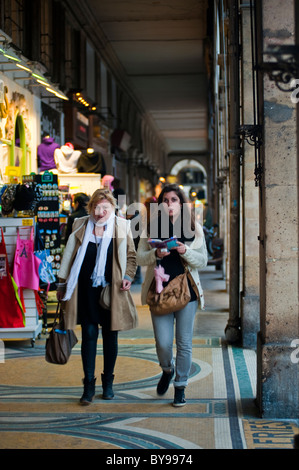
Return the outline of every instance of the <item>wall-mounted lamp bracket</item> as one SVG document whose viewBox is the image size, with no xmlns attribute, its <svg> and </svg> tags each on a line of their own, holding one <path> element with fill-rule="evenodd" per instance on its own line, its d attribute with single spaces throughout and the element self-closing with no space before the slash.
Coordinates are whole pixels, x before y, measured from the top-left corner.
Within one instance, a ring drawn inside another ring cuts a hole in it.
<svg viewBox="0 0 299 470">
<path fill-rule="evenodd" d="M 239 134 L 243 137 L 241 138 L 245 139 L 248 144 L 257 148 L 260 148 L 263 142 L 262 135 L 262 126 L 258 125 L 241 125 L 239 129 Z"/>
<path fill-rule="evenodd" d="M 293 81 L 299 77 L 299 47 L 296 45 L 270 45 L 264 53 L 264 55 L 268 60 L 264 60 L 262 64 L 258 66 L 258 69 L 267 74 L 270 80 L 275 82 L 275 84 L 282 92 L 290 92 L 295 90 L 296 86 Z"/>
</svg>

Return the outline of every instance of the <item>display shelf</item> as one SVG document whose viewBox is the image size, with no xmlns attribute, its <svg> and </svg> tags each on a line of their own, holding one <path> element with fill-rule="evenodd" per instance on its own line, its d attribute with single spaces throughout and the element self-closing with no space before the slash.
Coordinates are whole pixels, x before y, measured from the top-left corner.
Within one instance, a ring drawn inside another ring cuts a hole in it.
<svg viewBox="0 0 299 470">
<path fill-rule="evenodd" d="M 82 192 L 90 196 L 91 196 L 96 189 L 100 189 L 102 187 L 101 180 L 101 174 L 97 173 L 85 173 L 63 174 L 59 173 L 58 176 L 58 182 L 59 186 L 69 186 L 69 193 L 73 195 L 77 193 Z"/>
</svg>

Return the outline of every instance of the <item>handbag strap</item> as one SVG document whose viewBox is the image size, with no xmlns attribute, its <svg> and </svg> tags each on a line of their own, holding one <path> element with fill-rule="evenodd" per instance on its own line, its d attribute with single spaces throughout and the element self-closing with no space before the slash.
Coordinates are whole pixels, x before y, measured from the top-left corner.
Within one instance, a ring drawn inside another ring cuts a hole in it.
<svg viewBox="0 0 299 470">
<path fill-rule="evenodd" d="M 61 308 L 60 310 L 61 303 L 62 302 L 58 301 L 55 315 L 53 324 L 55 324 L 57 320 L 58 317 L 60 321 L 61 319 L 62 321 Z"/>
</svg>

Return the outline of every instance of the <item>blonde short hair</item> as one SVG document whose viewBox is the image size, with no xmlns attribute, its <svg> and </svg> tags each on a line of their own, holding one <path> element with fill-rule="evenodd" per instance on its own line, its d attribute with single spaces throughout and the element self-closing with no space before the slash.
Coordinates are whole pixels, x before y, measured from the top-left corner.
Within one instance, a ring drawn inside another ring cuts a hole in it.
<svg viewBox="0 0 299 470">
<path fill-rule="evenodd" d="M 115 208 L 116 208 L 116 200 L 113 195 L 111 191 L 107 189 L 97 189 L 92 195 L 88 203 L 87 208 L 88 213 L 90 214 L 95 206 L 100 202 L 103 200 L 108 200 L 109 203 Z"/>
</svg>

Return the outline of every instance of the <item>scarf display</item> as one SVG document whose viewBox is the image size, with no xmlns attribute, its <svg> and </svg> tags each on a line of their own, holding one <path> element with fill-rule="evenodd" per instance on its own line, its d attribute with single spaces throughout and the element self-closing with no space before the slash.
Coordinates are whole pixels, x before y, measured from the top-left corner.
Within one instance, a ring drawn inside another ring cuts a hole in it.
<svg viewBox="0 0 299 470">
<path fill-rule="evenodd" d="M 95 267 L 91 277 L 93 287 L 103 286 L 103 287 L 107 285 L 105 278 L 105 270 L 107 254 L 108 249 L 113 233 L 115 219 L 115 215 L 113 212 L 108 220 L 103 223 L 96 222 L 91 216 L 89 219 L 85 232 L 82 244 L 78 250 L 76 257 L 67 280 L 67 286 L 65 295 L 62 301 L 66 301 L 70 299 L 77 283 L 80 271 L 85 255 L 87 247 L 95 225 L 100 226 L 106 226 L 102 239 L 102 241 L 97 252 Z"/>
</svg>

